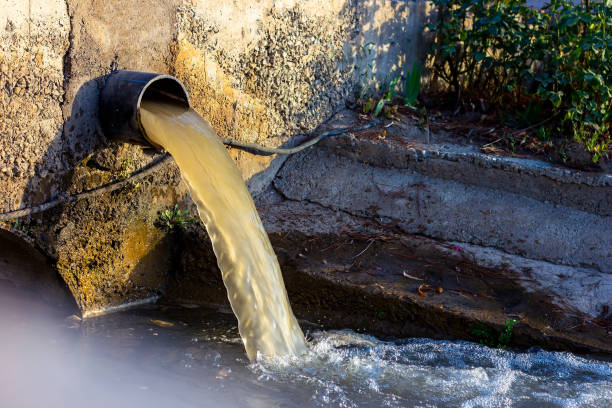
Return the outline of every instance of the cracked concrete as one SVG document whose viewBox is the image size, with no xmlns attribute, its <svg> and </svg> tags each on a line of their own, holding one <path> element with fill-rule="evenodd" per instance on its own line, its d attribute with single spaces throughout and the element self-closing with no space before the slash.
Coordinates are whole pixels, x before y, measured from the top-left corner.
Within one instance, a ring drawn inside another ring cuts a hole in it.
<svg viewBox="0 0 612 408">
<path fill-rule="evenodd" d="M 295 200 L 312 202 L 356 215 L 377 219 L 386 224 L 396 226 L 409 233 L 417 233 L 448 241 L 460 241 L 491 247 L 530 258 L 577 266 L 586 266 L 612 273 L 612 218 L 540 201 L 517 193 L 425 175 L 410 169 L 383 168 L 367 165 L 334 153 L 327 149 L 317 148 L 291 157 L 284 165 L 274 182 L 275 187 L 285 196 Z"/>
</svg>

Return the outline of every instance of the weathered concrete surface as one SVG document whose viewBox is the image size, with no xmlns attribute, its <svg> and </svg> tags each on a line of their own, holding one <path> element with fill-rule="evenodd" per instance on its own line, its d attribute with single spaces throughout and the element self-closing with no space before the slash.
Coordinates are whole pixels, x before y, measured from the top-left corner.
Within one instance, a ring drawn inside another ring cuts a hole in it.
<svg viewBox="0 0 612 408">
<path fill-rule="evenodd" d="M 612 300 L 612 273 L 603 273 L 593 268 L 573 267 L 523 257 L 492 248 L 475 245 L 464 242 L 446 242 L 403 233 L 396 227 L 387 225 L 374 218 L 355 216 L 345 211 L 335 211 L 318 204 L 283 199 L 277 192 L 268 192 L 257 197 L 256 202 L 266 228 L 270 236 L 277 236 L 276 244 L 285 247 L 280 241 L 281 234 L 296 233 L 313 239 L 318 236 L 334 236 L 355 237 L 363 241 L 365 235 L 377 241 L 376 235 L 394 235 L 400 244 L 406 240 L 410 242 L 408 246 L 401 244 L 400 248 L 424 254 L 434 246 L 439 261 L 458 259 L 469 263 L 474 267 L 480 267 L 493 271 L 499 271 L 515 282 L 522 291 L 539 294 L 546 293 L 547 300 L 556 307 L 594 318 L 598 317 L 607 318 L 612 317 L 609 305 Z M 309 258 L 308 250 L 298 257 Z M 303 246 L 309 246 L 307 238 Z M 361 249 L 354 253 L 360 253 Z"/>
<path fill-rule="evenodd" d="M 0 212 L 39 204 L 63 194 L 79 192 L 122 177 L 151 160 L 152 154 L 139 148 L 115 145 L 105 138 L 98 123 L 97 100 L 106 75 L 116 68 L 171 73 L 186 83 L 195 106 L 222 136 L 274 145 L 285 143 L 292 137 L 315 127 L 335 110 L 353 90 L 365 61 L 359 53 L 360 46 L 373 41 L 377 51 L 368 54 L 369 62 L 375 61 L 380 79 L 388 69 L 397 72 L 420 51 L 420 2 L 333 0 L 235 2 L 228 0 L 148 0 L 129 4 L 119 0 L 34 0 L 30 1 L 0 0 Z M 28 229 L 32 242 L 52 258 L 85 313 L 130 300 L 158 295 L 170 266 L 166 261 L 170 254 L 165 233 L 154 226 L 158 210 L 191 202 L 173 163 L 142 183 L 97 199 L 64 206 L 51 212 L 20 220 Z M 251 190 L 262 190 L 283 161 L 272 157 L 261 158 L 231 151 Z M 4 223 L 1 228 L 10 229 L 12 223 Z"/>
<path fill-rule="evenodd" d="M 359 79 L 358 84 L 359 91 L 367 96 L 373 92 L 383 90 L 396 77 L 404 78 L 407 69 L 411 69 L 414 61 L 423 61 L 430 38 L 430 34 L 424 30 L 425 26 L 435 15 L 434 5 L 429 1 L 417 1 L 405 0 L 393 1 L 367 0 L 354 2 L 360 5 L 356 11 L 356 17 L 358 21 L 354 39 L 344 48 L 348 64 L 355 66 Z M 427 87 L 429 83 L 428 73 L 426 68 L 423 73 L 423 86 Z M 398 93 L 404 92 L 404 80 L 398 82 L 396 89 Z"/>
<path fill-rule="evenodd" d="M 349 133 L 325 140 L 321 143 L 338 154 L 366 164 L 384 168 L 411 169 L 424 175 L 489 188 L 521 194 L 535 199 L 578 209 L 587 212 L 605 216 L 612 216 L 612 175 L 608 172 L 591 172 L 577 171 L 547 162 L 526 158 L 507 157 L 482 153 L 479 146 L 442 133 L 431 133 L 400 121 L 395 121 L 391 126 L 384 128 L 375 128 L 357 135 Z M 327 123 L 325 129 L 346 127 L 357 121 L 356 113 L 346 110 L 339 113 Z"/>
<path fill-rule="evenodd" d="M 18 224 L 5 223 L 4 228 L 25 233 L 30 241 L 48 256 L 72 293 L 84 315 L 89 315 L 107 307 L 159 296 L 161 292 L 171 265 L 174 248 L 166 231 L 158 225 L 158 213 L 174 202 L 184 206 L 188 197 L 180 181 L 180 176 L 174 165 L 170 163 L 155 174 L 112 193 L 58 207 L 43 213 L 20 219 Z M 76 165 L 66 185 L 68 194 L 93 188 L 111 180 L 123 177 L 134 167 L 139 167 L 149 160 L 139 158 L 140 150 L 132 146 L 119 147 L 119 156 L 115 155 L 116 149 L 106 148 Z"/>
<path fill-rule="evenodd" d="M 18 208 L 33 199 L 45 197 L 23 197 L 31 179 L 36 178 L 43 184 L 52 184 L 52 173 L 63 168 L 68 164 L 62 161 L 61 150 L 56 150 L 50 157 L 47 150 L 61 134 L 63 120 L 61 110 L 63 100 L 63 58 L 68 46 L 70 26 L 65 3 L 61 0 L 50 0 L 30 6 L 30 2 L 15 0 L 4 0 L 0 7 L 0 194 L 0 211 Z M 50 195 L 59 192 L 56 186 L 48 185 Z M 44 169 L 39 169 L 39 164 L 46 159 Z M 36 195 L 36 191 L 31 191 L 31 195 Z"/>
<path fill-rule="evenodd" d="M 394 144 L 390 153 L 389 143 L 381 142 L 376 148 L 371 141 L 352 137 L 349 150 L 346 142 L 327 142 L 328 148 L 316 148 L 296 155 L 287 160 L 273 184 L 285 196 L 293 200 L 314 202 L 330 208 L 348 212 L 355 215 L 377 219 L 386 224 L 396 226 L 409 233 L 416 233 L 449 241 L 459 241 L 498 248 L 508 253 L 575 266 L 589 266 L 608 273 L 612 272 L 612 217 L 596 214 L 602 208 L 605 213 L 610 198 L 609 175 L 597 176 L 577 175 L 577 171 L 569 171 L 567 179 L 551 181 L 548 174 L 538 174 L 534 172 L 535 165 L 527 163 L 517 169 L 516 161 L 504 158 L 489 159 L 489 167 L 477 165 L 466 171 L 466 159 L 460 155 L 461 160 L 448 160 L 433 149 L 432 159 L 419 159 L 417 146 Z M 596 212 L 592 213 L 554 203 L 555 197 L 562 197 L 563 185 L 568 185 L 571 193 L 577 179 L 585 180 L 574 193 L 587 191 L 578 205 Z M 526 178 L 536 179 L 535 186 L 551 186 L 541 192 L 526 183 L 522 194 L 521 183 Z M 543 202 L 529 195 L 552 200 Z M 500 162 L 499 166 L 490 166 L 491 161 Z M 358 155 L 359 161 L 348 157 Z"/>
</svg>

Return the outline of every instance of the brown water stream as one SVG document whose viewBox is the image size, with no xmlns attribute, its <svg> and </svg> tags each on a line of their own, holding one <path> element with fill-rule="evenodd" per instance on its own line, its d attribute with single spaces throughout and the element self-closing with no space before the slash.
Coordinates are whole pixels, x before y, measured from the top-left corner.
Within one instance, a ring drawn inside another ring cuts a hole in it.
<svg viewBox="0 0 612 408">
<path fill-rule="evenodd" d="M 239 330 L 249 358 L 253 360 L 260 354 L 265 356 L 280 355 L 299 355 L 305 353 L 306 347 L 304 336 L 291 310 L 277 259 L 253 202 L 237 168 L 214 131 L 206 121 L 193 110 L 167 101 L 156 101 L 144 100 L 141 109 L 141 120 L 148 139 L 167 150 L 174 158 L 197 206 L 201 220 L 207 228 L 232 308 L 239 322 Z"/>
</svg>

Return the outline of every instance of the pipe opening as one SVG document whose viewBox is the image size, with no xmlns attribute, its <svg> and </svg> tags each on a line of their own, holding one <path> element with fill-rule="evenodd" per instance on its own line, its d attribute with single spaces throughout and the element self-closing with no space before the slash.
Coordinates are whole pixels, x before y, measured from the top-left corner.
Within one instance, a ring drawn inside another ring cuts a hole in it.
<svg viewBox="0 0 612 408">
<path fill-rule="evenodd" d="M 140 106 L 143 98 L 170 98 L 189 108 L 189 95 L 183 84 L 174 76 L 134 71 L 121 70 L 114 72 L 107 77 L 103 88 L 100 94 L 99 107 L 99 117 L 103 131 L 108 138 L 120 141 L 159 148 L 148 141 L 140 123 Z"/>
<path fill-rule="evenodd" d="M 189 96 L 184 86 L 174 77 L 164 75 L 160 75 L 159 77 L 155 78 L 145 86 L 138 104 L 138 108 L 140 109 L 140 103 L 143 98 L 155 99 L 160 98 L 169 98 L 184 104 L 187 109 L 189 106 Z"/>
</svg>

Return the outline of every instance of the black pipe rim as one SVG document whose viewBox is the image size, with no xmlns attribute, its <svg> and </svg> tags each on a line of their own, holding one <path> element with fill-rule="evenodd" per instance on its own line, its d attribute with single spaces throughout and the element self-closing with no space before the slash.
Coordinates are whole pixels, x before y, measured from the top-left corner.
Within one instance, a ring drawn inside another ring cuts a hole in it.
<svg viewBox="0 0 612 408">
<path fill-rule="evenodd" d="M 190 103 L 189 94 L 186 88 L 182 82 L 175 77 L 171 75 L 165 74 L 159 74 L 159 75 L 149 80 L 145 86 L 142 89 L 138 97 L 136 108 L 136 120 L 140 131 L 147 142 L 151 144 L 155 148 L 160 151 L 164 151 L 165 149 L 157 144 L 152 142 L 149 137 L 148 137 L 141 120 L 141 103 L 143 98 L 150 86 L 159 81 L 167 79 L 172 81 L 179 85 L 183 93 L 183 97 L 187 107 L 190 108 Z M 178 99 L 182 99 L 175 95 L 171 95 Z"/>
<path fill-rule="evenodd" d="M 120 141 L 144 146 L 153 147 L 159 150 L 164 150 L 150 141 L 142 125 L 141 111 L 143 98 L 150 96 L 154 99 L 160 96 L 172 99 L 179 102 L 187 109 L 190 107 L 190 98 L 186 88 L 182 82 L 172 75 L 157 73 L 127 70 L 116 70 L 104 77 L 104 82 L 98 98 L 98 116 L 103 134 L 110 140 Z"/>
</svg>

